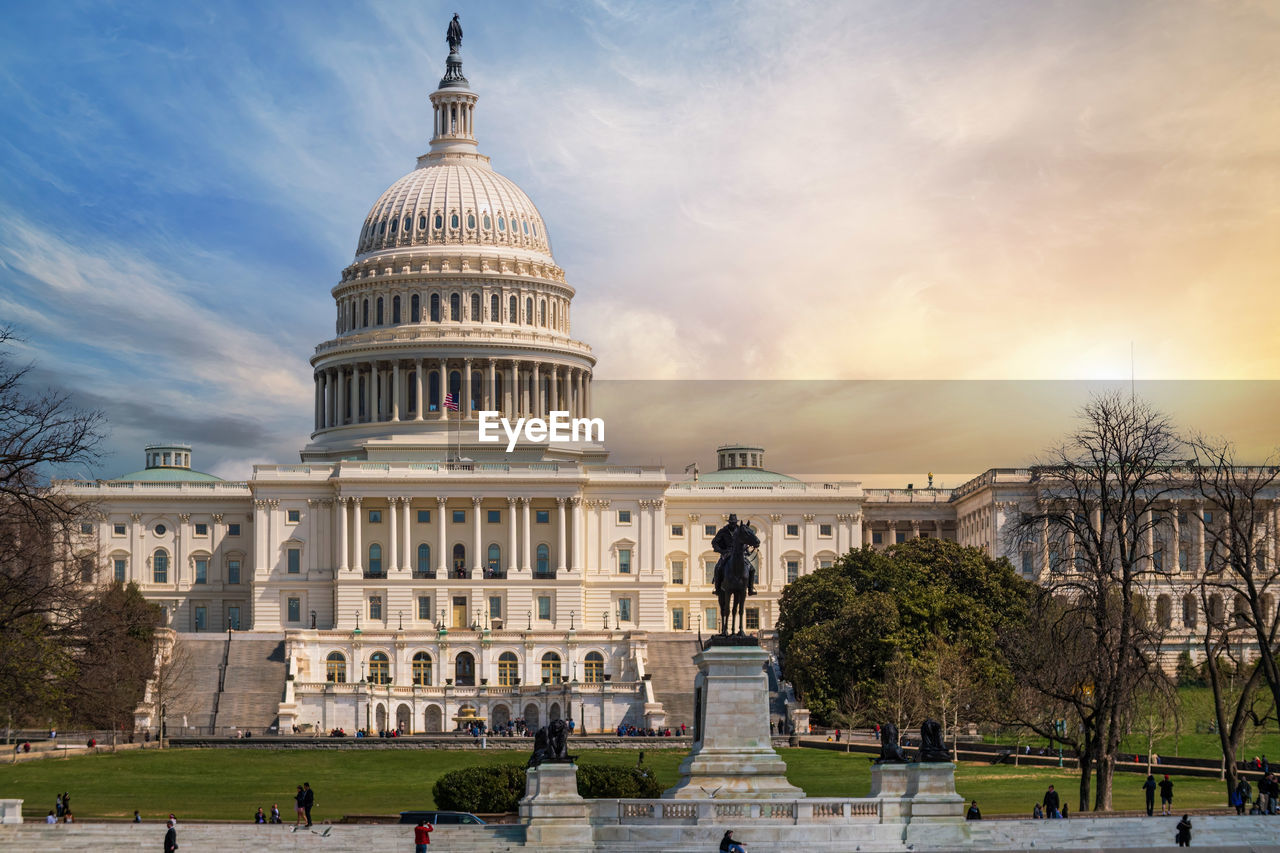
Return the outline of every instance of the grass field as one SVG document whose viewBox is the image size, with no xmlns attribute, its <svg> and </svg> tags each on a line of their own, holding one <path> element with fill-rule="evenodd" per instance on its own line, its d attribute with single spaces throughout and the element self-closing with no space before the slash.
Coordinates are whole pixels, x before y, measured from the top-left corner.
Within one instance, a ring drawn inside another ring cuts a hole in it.
<svg viewBox="0 0 1280 853">
<path fill-rule="evenodd" d="M 174 812 L 187 819 L 250 820 L 257 807 L 278 803 L 286 820 L 291 816 L 294 787 L 306 780 L 316 791 L 315 819 L 334 820 L 348 814 L 389 814 L 434 806 L 431 787 L 444 772 L 463 767 L 525 761 L 521 751 L 352 750 L 264 750 L 208 749 L 200 750 L 135 751 L 0 766 L 0 798 L 25 798 L 24 811 L 29 820 L 51 810 L 56 792 L 69 791 L 77 818 L 128 818 L 136 807 L 149 820 Z M 1074 808 L 1078 783 L 1076 775 L 1053 768 L 997 767 L 961 764 L 957 772 L 957 790 L 965 798 L 978 800 L 985 814 L 1028 813 L 1049 784 L 1054 784 Z M 813 796 L 866 796 L 870 785 L 870 764 L 866 756 L 811 749 L 783 749 L 789 780 Z M 1212 779 L 1175 777 L 1175 803 L 1180 807 L 1221 806 L 1224 798 L 1221 783 Z M 646 750 L 644 764 L 666 785 L 675 784 L 683 750 Z M 1117 774 L 1115 808 L 1122 809 L 1142 808 L 1141 775 Z M 638 757 L 635 750 L 584 751 L 580 763 L 633 765 Z"/>
</svg>

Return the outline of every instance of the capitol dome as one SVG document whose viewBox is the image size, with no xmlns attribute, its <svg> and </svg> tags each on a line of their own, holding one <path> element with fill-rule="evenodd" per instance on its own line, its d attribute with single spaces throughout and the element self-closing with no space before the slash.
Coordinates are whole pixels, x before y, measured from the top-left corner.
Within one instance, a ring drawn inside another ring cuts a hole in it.
<svg viewBox="0 0 1280 853">
<path fill-rule="evenodd" d="M 357 259 L 370 253 L 421 246 L 459 247 L 466 245 L 493 246 L 508 251 L 523 250 L 551 264 L 551 249 L 543 220 L 532 200 L 513 182 L 490 168 L 486 159 L 425 155 L 419 158 L 418 167 L 394 183 L 379 198 L 366 217 L 357 248 Z"/>
</svg>

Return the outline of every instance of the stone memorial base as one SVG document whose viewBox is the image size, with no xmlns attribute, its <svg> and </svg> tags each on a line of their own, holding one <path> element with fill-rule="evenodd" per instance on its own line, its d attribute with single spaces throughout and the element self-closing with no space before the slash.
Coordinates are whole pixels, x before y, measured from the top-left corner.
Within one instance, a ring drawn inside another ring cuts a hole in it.
<svg viewBox="0 0 1280 853">
<path fill-rule="evenodd" d="M 576 765 L 568 762 L 545 762 L 526 771 L 526 794 L 518 804 L 519 816 L 526 829 L 526 843 L 530 845 L 591 845 L 593 841 L 589 805 L 579 794 L 576 785 Z"/>
<path fill-rule="evenodd" d="M 662 794 L 665 799 L 803 798 L 805 792 L 787 782 L 785 764 L 773 748 L 769 725 L 767 678 L 763 670 L 769 659 L 768 653 L 756 645 L 711 645 L 693 657 L 700 671 L 695 681 L 695 741 L 691 753 L 680 766 L 680 781 Z"/>
<path fill-rule="evenodd" d="M 871 774 L 871 786 L 869 796 L 881 800 L 880 804 L 882 819 L 886 821 L 901 821 L 905 823 L 911 814 L 911 802 L 907 797 L 908 775 L 908 763 L 881 763 L 872 765 Z"/>
<path fill-rule="evenodd" d="M 956 793 L 954 779 L 955 764 L 950 762 L 927 762 L 907 764 L 906 795 L 910 802 L 910 819 L 904 840 L 908 843 L 934 846 L 969 845 L 971 838 L 970 825 L 964 818 L 966 807 L 964 799 Z"/>
<path fill-rule="evenodd" d="M 23 799 L 0 799 L 0 824 L 7 825 L 14 825 L 23 823 L 22 811 Z"/>
</svg>

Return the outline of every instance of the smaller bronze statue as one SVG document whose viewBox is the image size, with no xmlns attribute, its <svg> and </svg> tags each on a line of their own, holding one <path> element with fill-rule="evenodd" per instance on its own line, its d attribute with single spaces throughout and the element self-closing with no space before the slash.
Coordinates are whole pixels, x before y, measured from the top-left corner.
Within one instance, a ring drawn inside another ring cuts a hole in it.
<svg viewBox="0 0 1280 853">
<path fill-rule="evenodd" d="M 449 46 L 451 55 L 458 53 L 462 41 L 463 35 L 459 20 L 459 16 L 456 12 L 447 28 L 446 39 Z"/>
<path fill-rule="evenodd" d="M 896 723 L 886 723 L 881 726 L 881 749 L 880 756 L 876 759 L 875 764 L 888 763 L 906 763 L 908 759 L 899 744 Z"/>
<path fill-rule="evenodd" d="M 945 744 L 943 738 L 942 727 L 938 721 L 930 719 L 921 724 L 921 743 L 918 758 L 918 762 L 948 762 L 952 760 L 951 752 Z"/>
<path fill-rule="evenodd" d="M 548 725 L 541 727 L 535 734 L 533 753 L 528 762 L 527 767 L 536 767 L 545 762 L 572 762 L 575 758 L 567 753 L 567 725 L 562 719 L 551 720 Z"/>
</svg>

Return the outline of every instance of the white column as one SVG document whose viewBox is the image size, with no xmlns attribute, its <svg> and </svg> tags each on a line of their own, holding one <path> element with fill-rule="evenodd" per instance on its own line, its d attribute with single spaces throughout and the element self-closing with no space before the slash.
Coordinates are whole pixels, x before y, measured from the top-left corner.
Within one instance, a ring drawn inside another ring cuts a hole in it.
<svg viewBox="0 0 1280 853">
<path fill-rule="evenodd" d="M 337 395 L 337 410 L 335 420 L 335 424 L 343 426 L 346 422 L 347 403 L 349 390 L 347 376 L 345 367 L 337 368 L 338 379 L 336 391 Z"/>
<path fill-rule="evenodd" d="M 368 404 L 369 422 L 377 422 L 382 420 L 382 416 L 381 373 L 377 360 L 371 364 L 371 376 L 367 395 L 369 400 Z"/>
<path fill-rule="evenodd" d="M 549 411 L 554 411 L 562 409 L 559 398 L 559 367 L 553 364 L 550 368 L 549 397 Z"/>
<path fill-rule="evenodd" d="M 322 396 L 322 374 L 318 372 L 313 375 L 314 393 L 313 416 L 314 427 L 316 431 L 323 429 Z"/>
<path fill-rule="evenodd" d="M 353 512 L 352 538 L 353 542 L 353 558 L 351 566 L 353 571 L 362 572 L 363 568 L 363 559 L 361 535 L 362 523 L 361 497 L 353 497 L 351 500 Z"/>
<path fill-rule="evenodd" d="M 398 548 L 399 541 L 398 530 L 398 498 L 388 497 L 389 534 L 388 541 L 388 560 L 386 564 L 386 570 L 389 574 L 400 567 Z"/>
<path fill-rule="evenodd" d="M 349 498 L 340 496 L 335 503 L 338 513 L 339 520 L 338 527 L 338 567 L 340 571 L 347 571 L 349 566 L 348 521 L 348 508 Z"/>
<path fill-rule="evenodd" d="M 401 420 L 400 408 L 401 386 L 401 380 L 400 363 L 398 359 L 393 362 L 392 384 L 390 397 L 391 411 L 391 421 L 396 422 Z"/>
<path fill-rule="evenodd" d="M 438 496 L 437 501 L 437 557 L 436 561 L 438 577 L 443 578 L 448 578 L 448 565 L 446 557 L 446 499 Z"/>
<path fill-rule="evenodd" d="M 540 363 L 535 361 L 533 364 L 532 375 L 533 393 L 531 401 L 531 415 L 543 418 L 544 414 L 542 410 L 543 402 L 541 387 L 540 370 Z"/>
<path fill-rule="evenodd" d="M 1179 504 L 1175 500 L 1170 507 L 1170 522 L 1171 538 L 1168 558 L 1171 562 L 1166 566 L 1166 572 L 1175 574 L 1180 572 L 1180 535 Z"/>
<path fill-rule="evenodd" d="M 508 540 L 506 560 L 506 567 L 509 572 L 517 570 L 519 565 L 517 557 L 517 524 L 516 499 L 508 496 Z"/>
<path fill-rule="evenodd" d="M 472 386 L 472 359 L 468 358 L 464 360 L 464 374 L 462 378 L 462 393 L 463 399 L 461 405 L 461 416 L 464 418 L 469 418 L 473 415 L 471 404 L 473 391 Z"/>
<path fill-rule="evenodd" d="M 482 520 L 481 497 L 472 497 L 473 513 L 473 542 L 472 579 L 479 579 L 483 577 L 482 568 L 484 564 L 481 554 L 482 542 Z"/>
<path fill-rule="evenodd" d="M 531 540 L 531 511 L 529 498 L 525 497 L 520 499 L 522 507 L 522 535 L 523 539 L 521 553 L 521 570 L 527 573 L 532 570 Z"/>
<path fill-rule="evenodd" d="M 557 496 L 556 501 L 557 506 L 558 540 L 556 556 L 556 568 L 557 572 L 566 570 L 566 519 L 565 498 Z"/>
<path fill-rule="evenodd" d="M 424 420 L 427 395 L 426 368 L 426 359 L 419 359 L 417 363 L 417 376 L 416 374 L 418 403 L 414 421 L 420 421 Z"/>
<path fill-rule="evenodd" d="M 442 421 L 447 419 L 448 411 L 445 407 L 444 402 L 448 387 L 447 359 L 440 359 L 438 368 L 439 372 L 439 380 L 438 387 L 439 397 L 437 418 Z"/>
<path fill-rule="evenodd" d="M 401 558 L 401 567 L 405 569 L 412 569 L 415 565 L 414 555 L 412 554 L 411 533 L 411 499 L 407 497 L 401 497 L 401 503 L 403 514 L 401 530 L 402 541 Z"/>
<path fill-rule="evenodd" d="M 495 399 L 496 395 L 496 365 L 494 360 L 490 359 L 488 363 L 486 394 L 481 406 L 482 409 L 493 410 L 499 408 L 499 402 Z"/>
<path fill-rule="evenodd" d="M 504 384 L 503 407 L 503 411 L 505 415 L 509 416 L 514 412 L 513 399 L 513 394 L 519 395 L 516 388 L 517 374 L 514 360 L 509 368 L 508 381 Z"/>
<path fill-rule="evenodd" d="M 652 543 L 650 549 L 650 568 L 652 572 L 665 574 L 663 546 L 665 527 L 664 500 L 659 498 L 652 501 L 652 520 L 651 531 Z"/>
<path fill-rule="evenodd" d="M 573 510 L 572 531 L 572 560 L 571 567 L 573 572 L 581 574 L 583 571 L 582 550 L 584 534 L 582 500 L 579 496 L 572 499 Z"/>
<path fill-rule="evenodd" d="M 1196 563 L 1189 573 L 1194 577 L 1198 576 L 1204 572 L 1206 563 L 1206 529 L 1204 519 L 1204 504 L 1201 500 L 1194 503 L 1194 510 L 1196 517 L 1196 523 L 1195 527 L 1197 536 Z"/>
</svg>

